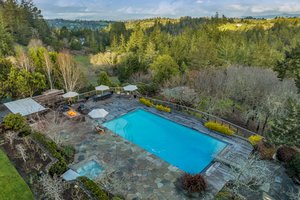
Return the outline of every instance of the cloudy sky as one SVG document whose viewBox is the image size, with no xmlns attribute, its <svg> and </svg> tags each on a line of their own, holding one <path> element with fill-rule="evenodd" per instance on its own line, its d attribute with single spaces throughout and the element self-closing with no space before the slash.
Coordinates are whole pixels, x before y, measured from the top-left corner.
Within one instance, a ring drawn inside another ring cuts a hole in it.
<svg viewBox="0 0 300 200">
<path fill-rule="evenodd" d="M 85 19 L 93 19 L 120 20 L 141 18 L 158 17 L 158 16 L 167 17 L 194 16 L 192 17 L 211 16 L 218 12 L 230 17 L 249 16 L 257 16 L 275 14 L 291 14 L 300 13 L 300 0 L 143 0 L 145 1 L 139 0 L 34 0 L 35 4 L 41 9 L 45 18 Z"/>
</svg>

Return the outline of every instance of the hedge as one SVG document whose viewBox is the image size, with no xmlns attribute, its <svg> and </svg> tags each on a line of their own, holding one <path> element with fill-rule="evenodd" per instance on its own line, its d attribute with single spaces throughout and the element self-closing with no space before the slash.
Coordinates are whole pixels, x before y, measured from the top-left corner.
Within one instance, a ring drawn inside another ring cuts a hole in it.
<svg viewBox="0 0 300 200">
<path fill-rule="evenodd" d="M 205 128 L 206 127 L 209 129 L 222 133 L 228 135 L 234 135 L 234 131 L 232 130 L 228 127 L 224 125 L 220 124 L 216 122 L 208 121 L 210 122 L 206 122 L 205 124 Z"/>
<path fill-rule="evenodd" d="M 54 165 L 53 164 L 49 170 L 50 175 L 55 175 L 55 174 L 59 176 L 63 174 L 67 169 L 67 163 L 66 158 L 62 155 L 64 155 L 63 151 L 57 146 L 55 142 L 48 139 L 42 134 L 37 132 L 36 132 L 32 134 L 32 137 L 46 148 L 52 155 L 54 157 L 58 160 Z"/>
<path fill-rule="evenodd" d="M 109 197 L 107 193 L 98 186 L 95 182 L 91 180 L 86 177 L 83 176 L 78 178 L 82 184 L 83 184 L 86 189 L 90 191 L 95 198 L 101 200 L 109 200 Z"/>
</svg>

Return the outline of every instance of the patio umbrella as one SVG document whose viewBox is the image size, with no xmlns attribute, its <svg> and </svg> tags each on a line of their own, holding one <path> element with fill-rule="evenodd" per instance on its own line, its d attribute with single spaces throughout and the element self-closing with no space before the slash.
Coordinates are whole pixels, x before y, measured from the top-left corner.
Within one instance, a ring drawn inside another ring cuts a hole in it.
<svg viewBox="0 0 300 200">
<path fill-rule="evenodd" d="M 106 110 L 102 109 L 95 109 L 93 110 L 89 113 L 88 114 L 91 118 L 95 119 L 96 118 L 105 118 L 103 117 L 107 116 L 108 112 Z"/>
<path fill-rule="evenodd" d="M 96 87 L 95 86 L 96 91 L 102 91 L 103 94 L 103 91 L 108 90 L 109 90 L 109 87 L 105 85 L 101 85 Z"/>
<path fill-rule="evenodd" d="M 129 85 L 122 88 L 126 91 L 130 91 L 130 92 L 134 91 L 138 89 L 136 85 Z"/>
<path fill-rule="evenodd" d="M 63 95 L 62 94 L 63 98 L 67 99 L 68 98 L 72 98 L 78 96 L 79 94 L 75 92 L 70 92 L 72 91 L 68 92 Z"/>
</svg>

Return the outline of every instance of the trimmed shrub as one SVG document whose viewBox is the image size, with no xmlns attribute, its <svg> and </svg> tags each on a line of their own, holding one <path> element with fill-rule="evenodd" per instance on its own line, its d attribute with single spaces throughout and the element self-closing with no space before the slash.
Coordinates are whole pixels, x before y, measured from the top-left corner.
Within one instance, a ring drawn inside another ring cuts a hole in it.
<svg viewBox="0 0 300 200">
<path fill-rule="evenodd" d="M 209 129 L 222 133 L 228 135 L 234 135 L 234 131 L 232 130 L 228 127 L 219 123 L 210 121 L 205 123 L 205 127 L 207 127 Z"/>
<path fill-rule="evenodd" d="M 255 146 L 260 143 L 263 139 L 264 138 L 260 135 L 256 135 L 258 134 L 254 135 L 251 135 L 248 139 L 249 142 L 254 146 Z"/>
<path fill-rule="evenodd" d="M 281 146 L 283 147 L 278 148 L 277 152 L 277 156 L 278 160 L 282 161 L 283 162 L 289 162 L 291 161 L 293 157 L 297 152 L 296 150 L 290 147 L 286 146 Z"/>
<path fill-rule="evenodd" d="M 260 158 L 260 159 L 267 160 L 271 160 L 273 159 L 273 155 L 274 155 L 276 151 L 276 147 L 273 145 L 269 143 L 265 142 L 261 142 L 259 143 L 255 146 L 255 147 L 258 152 L 259 152 Z"/>
<path fill-rule="evenodd" d="M 141 103 L 149 107 L 151 107 L 155 105 L 149 100 L 145 98 L 140 98 L 139 101 Z"/>
<path fill-rule="evenodd" d="M 109 196 L 108 196 L 107 192 L 106 192 L 99 187 L 95 182 L 91 180 L 86 177 L 82 177 L 84 176 L 78 178 L 82 184 L 83 184 L 85 188 L 91 192 L 96 199 L 103 200 L 109 200 Z"/>
<path fill-rule="evenodd" d="M 156 105 L 156 109 L 160 111 L 163 111 L 169 113 L 171 112 L 171 108 L 170 108 L 166 106 L 160 105 Z"/>
<path fill-rule="evenodd" d="M 25 117 L 18 113 L 16 114 L 10 113 L 4 117 L 3 122 L 4 125 L 6 129 L 10 129 L 15 131 L 19 131 L 20 130 L 26 126 L 28 126 L 27 122 Z"/>
<path fill-rule="evenodd" d="M 182 178 L 181 179 L 182 184 L 183 188 L 184 189 L 189 192 L 192 193 L 198 192 L 202 192 L 206 190 L 207 188 L 207 184 L 203 176 L 200 174 L 193 175 L 189 174 L 184 174 Z"/>
<path fill-rule="evenodd" d="M 298 177 L 296 178 L 300 179 L 300 153 L 296 153 L 298 154 L 295 154 L 290 162 L 288 162 L 288 167 L 291 171 L 293 173 L 294 177 Z"/>
</svg>

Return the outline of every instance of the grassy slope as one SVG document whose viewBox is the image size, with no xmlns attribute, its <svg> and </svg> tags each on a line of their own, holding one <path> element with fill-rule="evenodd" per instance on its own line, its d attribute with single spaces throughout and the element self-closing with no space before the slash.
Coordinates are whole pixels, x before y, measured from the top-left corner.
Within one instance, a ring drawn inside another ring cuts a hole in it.
<svg viewBox="0 0 300 200">
<path fill-rule="evenodd" d="M 0 199 L 3 200 L 29 200 L 34 199 L 31 191 L 27 184 L 25 182 L 11 163 L 5 154 L 1 149 L 0 152 Z"/>
<path fill-rule="evenodd" d="M 97 81 L 97 77 L 93 69 L 93 65 L 90 63 L 89 58 L 90 60 L 89 56 L 81 55 L 75 55 L 74 58 L 77 64 L 85 76 L 88 82 L 93 84 L 95 85 Z"/>
</svg>

